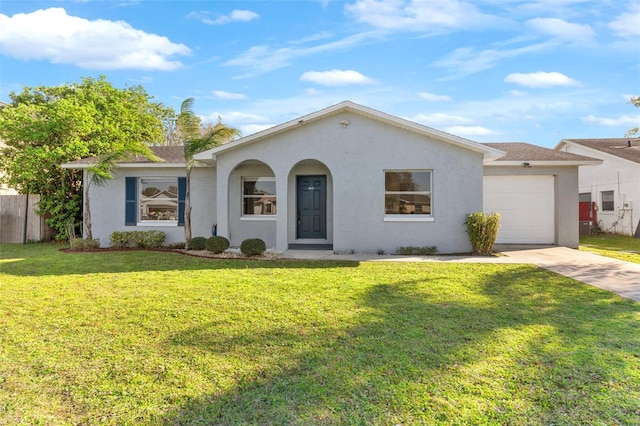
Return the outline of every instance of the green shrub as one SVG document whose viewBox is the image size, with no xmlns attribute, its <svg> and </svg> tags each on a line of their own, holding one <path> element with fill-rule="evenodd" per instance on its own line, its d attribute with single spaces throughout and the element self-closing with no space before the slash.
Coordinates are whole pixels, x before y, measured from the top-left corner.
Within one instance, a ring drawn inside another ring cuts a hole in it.
<svg viewBox="0 0 640 426">
<path fill-rule="evenodd" d="M 137 247 L 144 248 L 158 248 L 163 246 L 166 236 L 164 232 L 155 230 L 151 230 L 149 231 L 137 231 L 136 238 L 136 243 Z"/>
<path fill-rule="evenodd" d="M 122 232 L 116 231 L 118 232 L 113 232 L 110 236 L 110 243 L 112 247 L 117 248 L 121 248 L 134 247 L 134 241 L 133 237 L 132 232 Z"/>
<path fill-rule="evenodd" d="M 205 250 L 206 243 L 207 239 L 204 237 L 194 237 L 189 241 L 187 245 L 188 249 L 193 250 Z"/>
<path fill-rule="evenodd" d="M 150 230 L 148 231 L 123 231 L 113 232 L 110 236 L 110 242 L 112 247 L 119 248 L 157 248 L 162 246 L 165 240 L 166 236 L 164 232 L 155 230 Z"/>
<path fill-rule="evenodd" d="M 396 255 L 433 255 L 437 253 L 437 246 L 427 246 L 419 247 L 407 246 L 405 247 L 399 247 L 396 251 Z"/>
<path fill-rule="evenodd" d="M 218 254 L 223 252 L 229 248 L 230 244 L 229 240 L 227 238 L 220 236 L 214 236 L 206 239 L 205 249 L 210 252 Z"/>
<path fill-rule="evenodd" d="M 467 214 L 465 223 L 472 247 L 473 254 L 480 255 L 490 255 L 493 251 L 493 246 L 497 237 L 499 226 L 500 215 L 496 213 L 489 214 L 481 212 Z"/>
<path fill-rule="evenodd" d="M 241 252 L 245 255 L 250 256 L 255 256 L 262 255 L 266 250 L 266 245 L 264 241 L 258 238 L 252 239 L 247 239 L 242 242 L 240 248 Z"/>
<path fill-rule="evenodd" d="M 100 247 L 100 243 L 98 239 L 93 239 L 71 238 L 69 241 L 70 247 L 73 250 L 85 250 L 96 249 Z"/>
</svg>

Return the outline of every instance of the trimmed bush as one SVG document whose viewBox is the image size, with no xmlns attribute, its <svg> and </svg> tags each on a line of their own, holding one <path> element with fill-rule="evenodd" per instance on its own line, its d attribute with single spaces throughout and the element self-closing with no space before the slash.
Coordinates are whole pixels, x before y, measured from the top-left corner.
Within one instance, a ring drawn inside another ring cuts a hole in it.
<svg viewBox="0 0 640 426">
<path fill-rule="evenodd" d="M 189 241 L 187 245 L 188 249 L 193 250 L 205 250 L 206 243 L 207 239 L 204 237 L 194 237 Z"/>
<path fill-rule="evenodd" d="M 266 250 L 266 244 L 263 240 L 256 238 L 252 239 L 247 239 L 242 242 L 240 248 L 241 252 L 245 255 L 250 256 L 258 256 L 263 254 Z"/>
<path fill-rule="evenodd" d="M 112 247 L 117 248 L 157 248 L 162 247 L 166 237 L 165 232 L 154 230 L 147 231 L 129 231 L 113 232 L 110 236 L 110 242 Z"/>
<path fill-rule="evenodd" d="M 227 238 L 220 236 L 214 236 L 206 239 L 205 249 L 210 252 L 218 254 L 223 252 L 229 248 L 230 244 L 229 240 Z"/>
<path fill-rule="evenodd" d="M 100 247 L 100 243 L 98 239 L 93 239 L 71 238 L 69 241 L 70 247 L 73 250 L 87 250 L 96 249 Z"/>
<path fill-rule="evenodd" d="M 491 255 L 493 251 L 493 246 L 497 237 L 499 226 L 500 215 L 496 213 L 489 214 L 481 212 L 467 214 L 465 223 L 472 247 L 473 255 Z"/>
</svg>

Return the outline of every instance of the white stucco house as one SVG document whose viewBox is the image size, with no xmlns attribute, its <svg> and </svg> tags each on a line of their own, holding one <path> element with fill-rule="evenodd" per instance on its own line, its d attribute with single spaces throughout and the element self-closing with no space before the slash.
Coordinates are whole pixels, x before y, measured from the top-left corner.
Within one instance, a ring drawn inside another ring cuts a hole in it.
<svg viewBox="0 0 640 426">
<path fill-rule="evenodd" d="M 603 231 L 627 235 L 633 235 L 637 232 L 640 221 L 640 138 L 605 138 L 603 139 L 564 139 L 555 147 L 557 151 L 582 155 L 602 159 L 602 164 L 595 167 L 581 168 L 579 172 L 579 191 L 580 202 L 595 203 L 596 209 L 597 224 Z"/>
<path fill-rule="evenodd" d="M 259 238 L 278 251 L 294 248 L 325 248 L 340 252 L 394 252 L 400 246 L 436 246 L 440 253 L 469 252 L 471 248 L 464 223 L 466 214 L 483 210 L 501 212 L 503 222 L 498 241 L 504 243 L 554 244 L 572 247 L 578 246 L 578 166 L 600 163 L 591 158 L 521 143 L 482 144 L 381 112 L 349 101 L 341 103 L 249 136 L 241 138 L 196 155 L 201 164 L 192 173 L 192 230 L 194 236 L 210 236 L 215 232 L 230 239 L 232 246 L 238 246 L 245 238 Z M 107 186 L 91 188 L 93 234 L 106 247 L 113 231 L 160 229 L 165 232 L 169 243 L 184 241 L 182 222 L 184 210 L 184 160 L 181 147 L 154 147 L 154 152 L 164 161 L 155 163 L 142 159 L 121 164 Z M 85 159 L 62 165 L 68 168 L 87 168 L 92 161 Z"/>
</svg>

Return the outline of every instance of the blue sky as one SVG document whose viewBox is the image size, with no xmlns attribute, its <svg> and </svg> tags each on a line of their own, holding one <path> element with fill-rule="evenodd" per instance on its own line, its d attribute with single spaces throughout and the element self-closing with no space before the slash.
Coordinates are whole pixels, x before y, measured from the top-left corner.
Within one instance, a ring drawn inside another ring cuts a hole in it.
<svg viewBox="0 0 640 426">
<path fill-rule="evenodd" d="M 0 100 L 7 101 L 10 91 L 20 91 L 23 86 L 56 85 L 104 75 L 117 87 L 140 84 L 157 100 L 178 110 L 183 99 L 194 96 L 196 113 L 214 121 L 220 116 L 224 123 L 240 129 L 247 135 L 337 103 L 348 100 L 476 141 L 522 141 L 553 148 L 562 138 L 623 137 L 627 130 L 640 124 L 640 110 L 627 102 L 630 96 L 640 95 L 640 2 L 620 0 L 419 0 L 157 1 L 19 1 L 3 0 L 0 7 Z"/>
</svg>

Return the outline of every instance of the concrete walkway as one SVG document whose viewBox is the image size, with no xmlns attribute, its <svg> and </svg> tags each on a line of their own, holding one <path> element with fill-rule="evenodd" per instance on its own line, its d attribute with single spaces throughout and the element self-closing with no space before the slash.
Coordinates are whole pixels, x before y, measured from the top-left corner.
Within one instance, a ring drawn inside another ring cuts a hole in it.
<svg viewBox="0 0 640 426">
<path fill-rule="evenodd" d="M 335 254 L 331 251 L 318 250 L 288 250 L 278 256 L 279 258 L 329 260 L 366 261 L 423 262 L 452 262 L 485 263 L 532 264 L 557 273 L 615 293 L 633 300 L 640 301 L 640 264 L 636 264 L 609 258 L 592 253 L 563 247 L 551 246 L 496 246 L 495 249 L 503 255 L 490 257 L 470 256 L 448 256 L 441 255 L 425 256 L 368 255 L 352 254 Z"/>
</svg>

